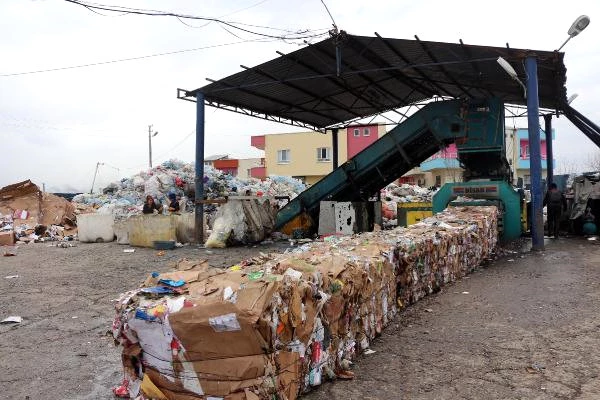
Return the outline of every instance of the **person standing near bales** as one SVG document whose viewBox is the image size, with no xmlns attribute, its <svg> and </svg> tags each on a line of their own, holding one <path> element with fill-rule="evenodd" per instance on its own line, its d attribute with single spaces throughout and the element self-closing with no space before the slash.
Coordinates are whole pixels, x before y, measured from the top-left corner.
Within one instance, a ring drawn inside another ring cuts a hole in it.
<svg viewBox="0 0 600 400">
<path fill-rule="evenodd" d="M 565 196 L 559 191 L 555 183 L 551 183 L 544 199 L 543 205 L 547 206 L 548 235 L 549 236 L 554 236 L 554 238 L 558 238 L 559 234 L 560 219 L 563 210 L 566 210 L 567 205 Z"/>
<path fill-rule="evenodd" d="M 144 213 L 142 214 L 152 214 L 156 211 L 157 213 L 161 214 L 163 209 L 162 205 L 156 203 L 151 195 L 147 195 L 146 200 L 144 204 L 142 212 Z"/>
</svg>

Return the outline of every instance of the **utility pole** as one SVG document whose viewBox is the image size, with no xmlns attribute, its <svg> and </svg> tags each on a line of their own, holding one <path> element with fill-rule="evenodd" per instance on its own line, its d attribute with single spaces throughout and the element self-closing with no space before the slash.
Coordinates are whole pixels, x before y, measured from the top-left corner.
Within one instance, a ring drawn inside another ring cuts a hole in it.
<svg viewBox="0 0 600 400">
<path fill-rule="evenodd" d="M 93 194 L 93 190 L 98 171 L 100 165 L 104 165 L 104 163 L 98 162 L 97 163 L 96 167 L 92 184 L 91 191 L 90 189 L 90 194 Z"/>
<path fill-rule="evenodd" d="M 153 132 L 152 127 L 154 126 L 149 124 L 148 129 L 149 151 L 149 168 L 152 168 L 152 137 L 155 137 L 158 133 L 157 131 Z"/>
</svg>

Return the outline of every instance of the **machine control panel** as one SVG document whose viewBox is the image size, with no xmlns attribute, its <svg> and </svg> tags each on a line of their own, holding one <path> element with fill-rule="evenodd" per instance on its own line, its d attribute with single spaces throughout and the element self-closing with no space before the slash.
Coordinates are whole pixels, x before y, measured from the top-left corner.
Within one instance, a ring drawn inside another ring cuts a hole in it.
<svg viewBox="0 0 600 400">
<path fill-rule="evenodd" d="M 487 183 L 480 186 L 466 185 L 463 186 L 459 185 L 452 187 L 452 192 L 454 196 L 463 196 L 477 198 L 499 198 L 499 188 L 497 184 L 491 184 Z"/>
</svg>

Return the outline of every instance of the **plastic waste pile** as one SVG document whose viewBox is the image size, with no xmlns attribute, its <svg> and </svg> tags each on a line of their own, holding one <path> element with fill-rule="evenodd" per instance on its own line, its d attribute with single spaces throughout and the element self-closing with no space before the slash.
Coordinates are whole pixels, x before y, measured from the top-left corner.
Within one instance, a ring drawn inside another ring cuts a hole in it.
<svg viewBox="0 0 600 400">
<path fill-rule="evenodd" d="M 112 214 L 118 219 L 140 214 L 145 200 L 146 195 L 152 195 L 159 201 L 166 203 L 168 194 L 174 193 L 183 197 L 193 196 L 194 190 L 195 169 L 193 163 L 187 163 L 177 160 L 169 160 L 158 166 L 112 183 L 103 189 L 102 194 L 81 194 L 74 197 L 72 202 L 85 204 L 94 206 L 99 213 Z M 210 166 L 205 166 L 204 187 L 205 195 L 210 199 L 238 194 L 243 195 L 249 190 L 251 195 L 266 196 L 288 196 L 292 198 L 305 189 L 304 183 L 296 179 L 280 176 L 269 177 L 263 181 L 253 178 L 243 179 L 232 176 Z M 210 205 L 205 208 L 208 213 L 216 211 L 216 207 Z M 192 211 L 192 203 L 188 202 L 188 210 Z"/>
<path fill-rule="evenodd" d="M 382 208 L 382 212 L 385 226 L 396 226 L 397 222 L 397 203 L 422 202 L 431 202 L 434 194 L 437 192 L 437 188 L 433 190 L 415 185 L 405 184 L 399 185 L 392 183 L 381 190 Z"/>
<path fill-rule="evenodd" d="M 392 183 L 387 186 L 381 191 L 382 197 L 385 201 L 404 202 L 402 203 L 411 202 L 431 202 L 433 196 L 437 191 L 437 189 L 432 190 L 428 188 L 421 187 L 416 185 L 404 184 L 399 185 Z"/>
<path fill-rule="evenodd" d="M 215 215 L 214 221 L 210 235 L 204 245 L 209 248 L 222 248 L 232 245 L 250 243 L 255 243 L 264 240 L 266 236 L 271 235 L 275 222 L 276 210 L 268 199 L 259 200 L 255 199 L 251 200 L 237 200 L 233 198 L 219 208 Z"/>
<path fill-rule="evenodd" d="M 278 254 L 261 254 L 224 270 L 210 267 L 206 261 L 179 260 L 173 272 L 153 273 L 141 287 L 123 294 L 115 304 L 116 314 L 112 329 L 114 337 L 123 347 L 124 381 L 112 391 L 118 396 L 180 400 L 203 399 L 247 400 L 292 399 L 327 380 L 353 378 L 352 361 L 360 354 L 368 351 L 371 342 L 395 316 L 398 309 L 418 300 L 442 285 L 462 277 L 490 255 L 496 245 L 497 229 L 497 211 L 495 207 L 455 207 L 410 227 L 343 237 L 328 237 L 324 241 L 304 244 L 294 251 Z"/>
</svg>

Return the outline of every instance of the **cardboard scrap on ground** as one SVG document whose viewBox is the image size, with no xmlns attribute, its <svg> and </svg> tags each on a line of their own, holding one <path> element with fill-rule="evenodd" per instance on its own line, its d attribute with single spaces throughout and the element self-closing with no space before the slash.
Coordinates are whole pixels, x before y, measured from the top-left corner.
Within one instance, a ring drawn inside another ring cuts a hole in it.
<svg viewBox="0 0 600 400">
<path fill-rule="evenodd" d="M 14 243 L 15 239 L 25 242 L 30 242 L 43 236 L 55 239 L 62 239 L 63 237 L 76 234 L 75 207 L 70 201 L 50 193 L 45 193 L 29 180 L 6 186 L 0 189 L 0 227 L 2 231 L 0 235 L 0 244 L 9 245 Z"/>
<path fill-rule="evenodd" d="M 149 396 L 171 400 L 209 399 L 248 400 L 280 398 L 290 400 L 325 381 L 337 378 L 352 379 L 353 373 L 347 369 L 356 355 L 369 351 L 370 343 L 396 315 L 397 310 L 436 290 L 439 286 L 464 276 L 490 255 L 496 244 L 497 230 L 496 207 L 468 207 L 448 210 L 411 227 L 330 239 L 305 245 L 297 251 L 280 254 L 261 255 L 239 263 L 226 270 L 210 267 L 206 261 L 180 260 L 173 272 L 151 275 L 140 288 L 123 294 L 117 302 L 112 334 L 123 347 L 123 367 L 130 396 L 134 398 L 142 392 Z M 159 286 L 160 290 L 143 290 Z"/>
<path fill-rule="evenodd" d="M 28 180 L 14 184 L 6 186 L 0 189 L 0 213 L 12 215 L 16 225 L 24 223 L 34 226 L 37 224 L 47 225 L 64 225 L 75 226 L 75 208 L 73 204 L 64 198 L 48 193 L 42 192 L 37 185 Z"/>
</svg>

